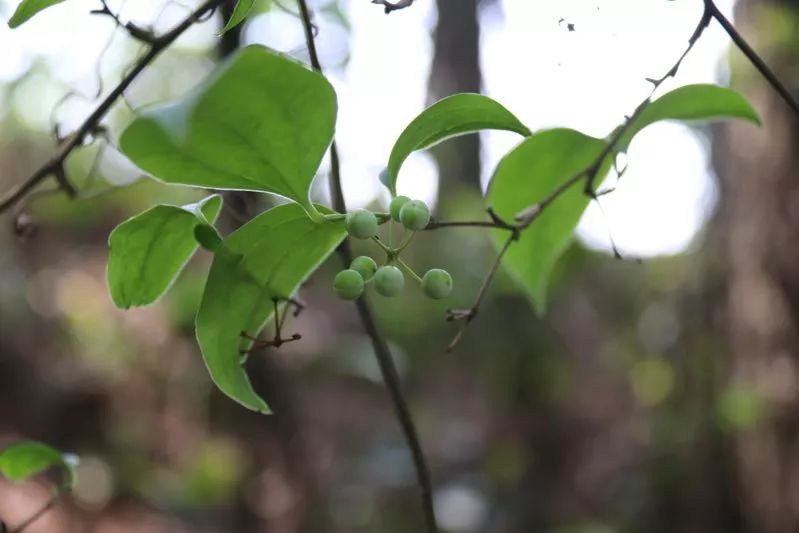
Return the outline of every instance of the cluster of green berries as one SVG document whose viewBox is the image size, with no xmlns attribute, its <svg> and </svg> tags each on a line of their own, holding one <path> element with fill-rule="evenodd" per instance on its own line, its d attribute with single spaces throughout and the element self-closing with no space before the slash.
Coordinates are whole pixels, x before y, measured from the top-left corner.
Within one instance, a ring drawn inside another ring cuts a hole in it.
<svg viewBox="0 0 799 533">
<path fill-rule="evenodd" d="M 374 283 L 375 290 L 384 297 L 392 297 L 397 295 L 403 290 L 405 283 L 404 275 L 398 264 L 406 270 L 418 281 L 427 296 L 434 299 L 442 299 L 449 295 L 454 284 L 449 273 L 441 269 L 429 269 L 421 279 L 404 263 L 398 258 L 405 244 L 396 249 L 387 247 L 377 240 L 387 253 L 387 264 L 380 266 L 369 256 L 359 256 L 354 259 L 348 268 L 338 273 L 334 281 L 334 288 L 337 295 L 343 299 L 352 300 L 360 297 L 368 283 Z M 410 199 L 404 196 L 396 196 L 390 203 L 390 217 L 391 221 L 400 223 L 407 231 L 414 232 L 424 229 L 430 221 L 430 210 L 424 202 Z M 377 237 L 379 224 L 378 216 L 366 209 L 360 209 L 346 215 L 345 221 L 348 234 L 352 237 L 360 239 L 371 239 Z M 406 245 L 411 240 L 407 238 Z"/>
</svg>

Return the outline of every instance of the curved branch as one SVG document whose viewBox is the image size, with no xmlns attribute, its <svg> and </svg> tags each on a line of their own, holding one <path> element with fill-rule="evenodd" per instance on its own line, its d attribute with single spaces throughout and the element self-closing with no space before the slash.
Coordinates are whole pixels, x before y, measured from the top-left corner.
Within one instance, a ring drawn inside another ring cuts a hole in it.
<svg viewBox="0 0 799 533">
<path fill-rule="evenodd" d="M 659 79 L 649 79 L 653 86 L 647 97 L 639 103 L 633 112 L 612 135 L 602 151 L 591 164 L 566 180 L 553 190 L 544 198 L 519 212 L 515 217 L 515 224 L 510 224 L 502 220 L 489 210 L 493 224 L 481 223 L 480 225 L 508 229 L 512 232 L 497 257 L 484 281 L 472 306 L 467 309 L 455 309 L 448 312 L 447 320 L 463 320 L 461 327 L 448 347 L 448 351 L 452 350 L 460 340 L 469 324 L 477 314 L 485 294 L 492 281 L 505 254 L 514 241 L 518 239 L 520 232 L 526 229 L 540 216 L 543 211 L 565 192 L 585 179 L 585 193 L 593 199 L 597 197 L 594 187 L 594 183 L 605 159 L 615 151 L 618 144 L 636 119 L 650 103 L 655 92 L 665 80 L 675 75 L 686 57 L 704 32 L 712 18 L 712 10 L 706 7 L 688 41 L 688 45 L 675 62 Z M 450 223 L 449 226 L 464 225 L 477 225 L 473 223 Z"/>
<path fill-rule="evenodd" d="M 224 0 L 207 0 L 171 30 L 161 36 L 155 38 L 150 42 L 148 51 L 141 57 L 130 71 L 75 131 L 61 142 L 56 153 L 36 170 L 30 177 L 6 193 L 0 200 L 0 214 L 12 207 L 49 177 L 54 177 L 61 188 L 72 197 L 75 191 L 65 178 L 64 173 L 65 162 L 69 155 L 83 144 L 86 138 L 97 131 L 102 120 L 114 104 L 131 84 L 153 61 L 157 56 L 167 48 L 192 25 L 218 6 Z"/>
</svg>

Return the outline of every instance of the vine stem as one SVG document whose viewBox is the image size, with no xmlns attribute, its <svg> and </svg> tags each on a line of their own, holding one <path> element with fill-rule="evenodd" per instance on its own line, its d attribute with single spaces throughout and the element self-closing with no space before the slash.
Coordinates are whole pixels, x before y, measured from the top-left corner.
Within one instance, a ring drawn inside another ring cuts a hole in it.
<svg viewBox="0 0 799 533">
<path fill-rule="evenodd" d="M 30 175 L 25 181 L 13 188 L 0 199 L 0 213 L 9 209 L 37 187 L 48 177 L 54 177 L 60 187 L 72 198 L 77 192 L 66 178 L 65 167 L 66 160 L 73 151 L 81 146 L 87 137 L 100 129 L 100 123 L 113 105 L 138 76 L 167 48 L 192 25 L 221 4 L 223 0 L 206 0 L 179 23 L 165 34 L 154 38 L 150 41 L 148 50 L 97 107 L 73 133 L 61 141 L 55 154 Z"/>
<path fill-rule="evenodd" d="M 432 486 L 429 471 L 410 409 L 402 391 L 399 376 L 386 340 L 379 330 L 370 307 L 366 299 L 362 297 L 355 301 L 358 314 L 364 328 L 371 341 L 380 369 L 413 460 L 421 493 L 424 516 L 428 533 L 438 533 L 438 528 L 435 515 Z M 331 143 L 330 154 L 331 171 L 330 188 L 333 206 L 339 212 L 346 213 L 346 204 L 342 190 L 338 150 L 335 140 Z M 318 56 L 314 38 L 313 24 L 306 0 L 297 0 L 299 8 L 312 67 L 321 73 L 322 69 Z M 338 250 L 343 262 L 348 266 L 353 259 L 348 240 L 344 240 Z"/>
<path fill-rule="evenodd" d="M 705 6 L 712 16 L 721 26 L 738 48 L 755 67 L 763 77 L 781 97 L 785 102 L 795 113 L 799 114 L 799 101 L 781 81 L 778 77 L 748 43 L 729 20 L 722 13 L 712 0 L 705 0 Z"/>
<path fill-rule="evenodd" d="M 487 290 L 491 284 L 505 255 L 514 241 L 518 240 L 520 233 L 532 225 L 542 212 L 567 191 L 581 181 L 585 181 L 584 193 L 595 201 L 597 194 L 594 190 L 594 184 L 605 160 L 615 152 L 619 144 L 643 111 L 649 104 L 658 88 L 669 78 L 675 76 L 683 62 L 701 36 L 713 17 L 713 9 L 711 0 L 705 0 L 705 8 L 690 37 L 687 45 L 675 62 L 659 79 L 648 79 L 653 85 L 646 99 L 642 100 L 621 126 L 611 133 L 604 148 L 590 164 L 560 184 L 541 200 L 525 208 L 515 215 L 515 223 L 511 224 L 497 216 L 491 208 L 487 210 L 493 222 L 472 221 L 429 224 L 427 229 L 436 229 L 444 227 L 469 226 L 494 227 L 512 231 L 480 287 L 478 294 L 471 307 L 467 309 L 452 309 L 448 311 L 447 321 L 462 320 L 461 325 L 446 351 L 452 351 L 460 341 L 469 325 L 477 314 Z"/>
<path fill-rule="evenodd" d="M 25 530 L 50 510 L 57 505 L 64 490 L 63 488 L 57 488 L 43 506 L 39 508 L 36 512 L 15 527 L 8 530 L 8 533 L 21 533 Z"/>
</svg>

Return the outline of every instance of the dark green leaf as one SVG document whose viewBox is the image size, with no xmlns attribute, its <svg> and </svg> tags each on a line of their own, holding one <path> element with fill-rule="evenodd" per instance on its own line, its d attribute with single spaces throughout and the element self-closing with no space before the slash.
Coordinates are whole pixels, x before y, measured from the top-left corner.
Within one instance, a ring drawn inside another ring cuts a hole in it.
<svg viewBox="0 0 799 533">
<path fill-rule="evenodd" d="M 65 0 L 23 0 L 18 6 L 11 18 L 8 22 L 8 26 L 13 29 L 21 25 L 41 11 L 51 6 L 55 5 L 64 1 Z"/>
<path fill-rule="evenodd" d="M 333 88 L 324 77 L 293 60 L 259 45 L 253 45 L 240 50 L 200 87 L 178 100 L 149 110 L 133 121 L 123 133 L 120 140 L 121 149 L 138 166 L 162 181 L 210 188 L 263 191 L 281 195 L 302 204 L 313 218 L 320 218 L 308 198 L 311 183 L 322 158 L 333 137 L 336 112 L 336 98 Z"/>
<path fill-rule="evenodd" d="M 13 481 L 23 481 L 52 467 L 62 467 L 67 477 L 67 484 L 71 484 L 73 473 L 73 460 L 48 446 L 37 442 L 21 442 L 9 446 L 0 452 L 0 472 L 5 477 Z"/>
<path fill-rule="evenodd" d="M 221 245 L 222 241 L 222 238 L 214 227 L 210 225 L 197 225 L 194 229 L 194 236 L 198 243 L 206 250 L 212 252 L 216 252 Z"/>
<path fill-rule="evenodd" d="M 212 195 L 197 203 L 184 206 L 159 205 L 124 222 L 115 228 L 109 238 L 109 259 L 107 273 L 108 284 L 112 299 L 117 307 L 125 309 L 152 303 L 166 291 L 197 249 L 198 242 L 195 236 L 195 227 L 208 227 L 217 217 L 223 201 L 219 195 Z"/>
<path fill-rule="evenodd" d="M 238 0 L 234 9 L 234 11 L 231 17 L 228 21 L 222 32 L 225 33 L 245 20 L 255 4 L 255 0 Z"/>
<path fill-rule="evenodd" d="M 529 129 L 502 105 L 488 97 L 477 94 L 464 93 L 450 96 L 437 102 L 423 111 L 406 127 L 397 140 L 390 155 L 387 170 L 380 178 L 392 193 L 396 195 L 396 182 L 401 166 L 413 151 L 425 149 L 450 138 L 487 129 L 512 131 L 525 136 L 531 135 Z"/>
<path fill-rule="evenodd" d="M 213 380 L 224 393 L 247 408 L 266 413 L 270 412 L 268 406 L 254 391 L 242 366 L 243 352 L 252 347 L 252 342 L 242 336 L 242 332 L 251 337 L 256 337 L 274 313 L 274 300 L 292 297 L 301 284 L 335 249 L 346 234 L 343 221 L 313 222 L 297 204 L 287 204 L 271 209 L 255 218 L 225 239 L 215 255 L 197 318 L 197 336 L 206 365 Z"/>
<path fill-rule="evenodd" d="M 525 140 L 501 160 L 491 181 L 488 197 L 489 203 L 501 218 L 512 222 L 520 211 L 541 201 L 560 185 L 593 163 L 606 146 L 605 142 L 570 129 L 553 129 L 537 133 Z M 521 282 L 531 297 L 537 312 L 545 311 L 547 282 L 555 262 L 567 247 L 578 222 L 589 202 L 580 182 L 564 192 L 539 215 L 521 234 L 519 241 L 512 244 L 502 263 L 516 279 Z M 503 246 L 509 235 L 507 231 L 494 230 L 494 236 L 497 246 Z M 601 183 L 611 163 L 607 160 L 598 174 L 597 185 Z"/>
<path fill-rule="evenodd" d="M 618 146 L 620 150 L 624 150 L 635 135 L 647 126 L 655 122 L 663 120 L 706 121 L 737 118 L 747 120 L 756 124 L 761 124 L 757 113 L 744 97 L 737 92 L 728 88 L 707 84 L 695 84 L 681 87 L 667 93 L 655 100 L 646 107 L 628 129 Z"/>
</svg>

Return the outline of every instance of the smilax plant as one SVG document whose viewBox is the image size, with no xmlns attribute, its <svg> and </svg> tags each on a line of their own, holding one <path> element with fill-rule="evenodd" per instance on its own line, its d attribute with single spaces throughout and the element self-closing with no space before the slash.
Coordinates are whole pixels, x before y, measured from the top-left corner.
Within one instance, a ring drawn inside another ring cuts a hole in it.
<svg viewBox="0 0 799 533">
<path fill-rule="evenodd" d="M 435 103 L 410 122 L 396 142 L 380 178 L 392 196 L 387 213 L 358 209 L 347 213 L 313 203 L 308 194 L 324 153 L 331 147 L 336 119 L 336 94 L 328 81 L 318 72 L 264 46 L 246 46 L 218 68 L 210 78 L 185 97 L 142 111 L 120 136 L 120 150 L 156 180 L 210 189 L 246 190 L 281 196 L 289 202 L 260 214 L 228 236 L 214 239 L 212 248 L 197 239 L 198 231 L 216 236 L 213 225 L 221 199 L 216 194 L 193 206 L 162 206 L 123 223 L 110 237 L 109 287 L 115 303 L 124 308 L 152 303 L 171 283 L 199 244 L 215 252 L 196 320 L 197 339 L 210 376 L 222 392 L 245 407 L 268 414 L 270 408 L 253 389 L 242 363 L 267 323 L 291 302 L 304 281 L 348 238 L 371 241 L 381 256 L 356 256 L 332 279 L 332 290 L 343 300 L 361 300 L 370 285 L 383 298 L 399 297 L 409 277 L 431 299 L 447 299 L 454 287 L 451 275 L 436 267 L 419 276 L 401 257 L 418 233 L 450 224 L 433 219 L 427 204 L 395 193 L 402 165 L 409 154 L 456 136 L 487 129 L 514 131 L 521 140 L 499 163 L 486 195 L 494 237 L 505 267 L 529 295 L 539 313 L 545 310 L 547 277 L 567 245 L 579 219 L 591 199 L 580 187 L 568 187 L 546 201 L 566 180 L 594 164 L 592 190 L 601 183 L 617 153 L 624 151 L 635 134 L 654 122 L 667 119 L 702 120 L 729 117 L 757 121 L 757 114 L 741 96 L 727 88 L 705 85 L 684 86 L 653 101 L 625 127 L 619 140 L 593 138 L 575 130 L 559 128 L 533 132 L 500 103 L 479 94 L 456 94 Z M 405 425 L 423 487 L 429 484 L 415 433 Z M 480 300 L 467 312 L 451 311 L 449 318 L 467 324 L 475 313 Z M 423 495 L 429 530 L 436 530 L 431 500 L 428 492 Z M 533 207 L 534 213 L 529 219 L 522 218 Z"/>
<path fill-rule="evenodd" d="M 608 141 L 563 128 L 532 132 L 503 105 L 478 94 L 457 94 L 432 105 L 413 120 L 397 140 L 382 179 L 392 195 L 388 214 L 361 209 L 342 214 L 310 201 L 309 192 L 321 160 L 333 140 L 337 96 L 326 78 L 292 59 L 258 44 L 241 49 L 206 81 L 185 97 L 141 111 L 120 137 L 119 147 L 133 162 L 158 181 L 204 188 L 256 191 L 280 196 L 290 201 L 260 214 L 227 237 L 199 240 L 199 233 L 218 236 L 213 227 L 222 199 L 215 194 L 196 204 L 185 206 L 158 206 L 123 223 L 111 233 L 108 278 L 112 299 L 121 308 L 150 304 L 162 295 L 200 244 L 215 253 L 196 320 L 198 342 L 212 379 L 224 393 L 247 408 L 266 413 L 270 409 L 252 389 L 241 359 L 278 310 L 293 299 L 301 285 L 347 237 L 372 241 L 385 255 L 381 263 L 367 256 L 357 257 L 332 280 L 335 293 L 346 300 L 359 299 L 370 284 L 383 297 L 396 297 L 405 288 L 405 274 L 418 283 L 426 295 L 438 299 L 449 296 L 454 282 L 445 270 L 432 269 L 420 277 L 400 257 L 417 233 L 431 226 L 431 213 L 426 203 L 395 194 L 401 166 L 408 155 L 451 137 L 483 129 L 500 129 L 518 133 L 523 140 L 500 162 L 486 196 L 495 218 L 495 240 L 502 247 L 509 229 L 513 243 L 505 255 L 505 266 L 525 288 L 539 311 L 544 311 L 547 275 L 564 249 L 590 198 L 577 186 L 563 192 L 534 224 L 508 223 L 607 151 Z M 633 135 L 655 121 L 667 119 L 695 120 L 735 117 L 757 122 L 757 115 L 741 96 L 727 88 L 696 84 L 678 89 L 650 103 L 625 132 L 624 139 L 603 156 L 595 176 L 598 185 L 610 167 L 613 155 L 626 147 Z M 379 236 L 380 226 L 399 224 L 406 235 L 397 246 Z"/>
<path fill-rule="evenodd" d="M 447 299 L 456 285 L 447 271 L 433 267 L 420 276 L 401 257 L 419 233 L 453 227 L 488 228 L 499 253 L 471 308 L 449 310 L 448 319 L 462 322 L 452 347 L 474 317 L 500 263 L 512 275 L 540 314 L 546 310 L 547 282 L 554 265 L 571 240 L 578 221 L 616 161 L 640 131 L 661 120 L 700 121 L 737 118 L 759 124 L 758 114 L 742 96 L 728 88 L 704 84 L 684 86 L 655 98 L 655 92 L 677 69 L 713 18 L 738 42 L 740 38 L 712 1 L 704 0 L 705 11 L 673 66 L 661 77 L 651 79 L 652 91 L 621 124 L 602 139 L 563 127 L 532 131 L 506 107 L 481 94 L 455 94 L 433 104 L 412 119 L 396 141 L 379 178 L 392 197 L 386 213 L 360 209 L 347 212 L 342 195 L 334 133 L 337 117 L 336 91 L 322 73 L 315 47 L 313 25 L 305 0 L 297 0 L 313 68 L 259 44 L 242 48 L 217 67 L 211 76 L 182 97 L 137 112 L 119 138 L 119 150 L 154 180 L 210 191 L 204 199 L 186 206 L 158 205 L 121 223 L 109 236 L 108 287 L 115 306 L 124 309 L 152 304 L 167 291 L 199 246 L 214 254 L 196 317 L 196 338 L 209 375 L 221 392 L 248 409 L 267 414 L 271 409 L 252 387 L 243 364 L 270 320 L 276 323 L 275 346 L 300 338 L 280 339 L 279 327 L 304 282 L 338 249 L 346 267 L 331 280 L 331 291 L 344 300 L 355 300 L 357 310 L 371 338 L 417 468 L 428 531 L 436 531 L 429 478 L 410 413 L 403 398 L 385 340 L 377 330 L 364 297 L 370 284 L 384 298 L 400 296 L 409 277 L 431 299 Z M 484 130 L 502 130 L 518 134 L 518 144 L 504 156 L 494 171 L 486 195 L 487 220 L 447 221 L 435 219 L 426 203 L 396 194 L 403 164 L 409 155 L 455 137 Z M 147 52 L 74 134 L 63 141 L 57 154 L 20 186 L 0 199 L 0 211 L 11 207 L 51 175 L 65 192 L 76 193 L 64 174 L 64 161 L 71 151 L 81 146 L 136 76 L 189 27 L 213 11 L 223 0 L 207 0 L 165 35 L 157 36 L 130 24 L 122 24 L 103 1 L 99 14 L 109 15 L 133 37 L 147 44 Z M 259 214 L 228 235 L 221 235 L 215 225 L 222 208 L 221 190 L 250 191 L 282 198 L 286 202 Z M 29 474 L 55 464 L 68 464 L 59 453 L 32 443 L 0 454 L 0 472 Z M 331 206 L 321 205 L 311 199 L 310 190 L 326 152 L 331 155 Z M 8 23 L 15 28 L 57 1 L 23 0 Z M 371 241 L 379 256 L 350 256 L 348 238 Z M 239 0 L 225 30 L 245 20 L 255 2 Z M 413 5 L 412 0 L 378 3 L 388 12 Z M 781 84 L 764 72 L 774 87 L 784 95 Z M 762 69 L 749 47 L 741 48 Z M 797 110 L 795 99 L 784 97 Z"/>
</svg>

